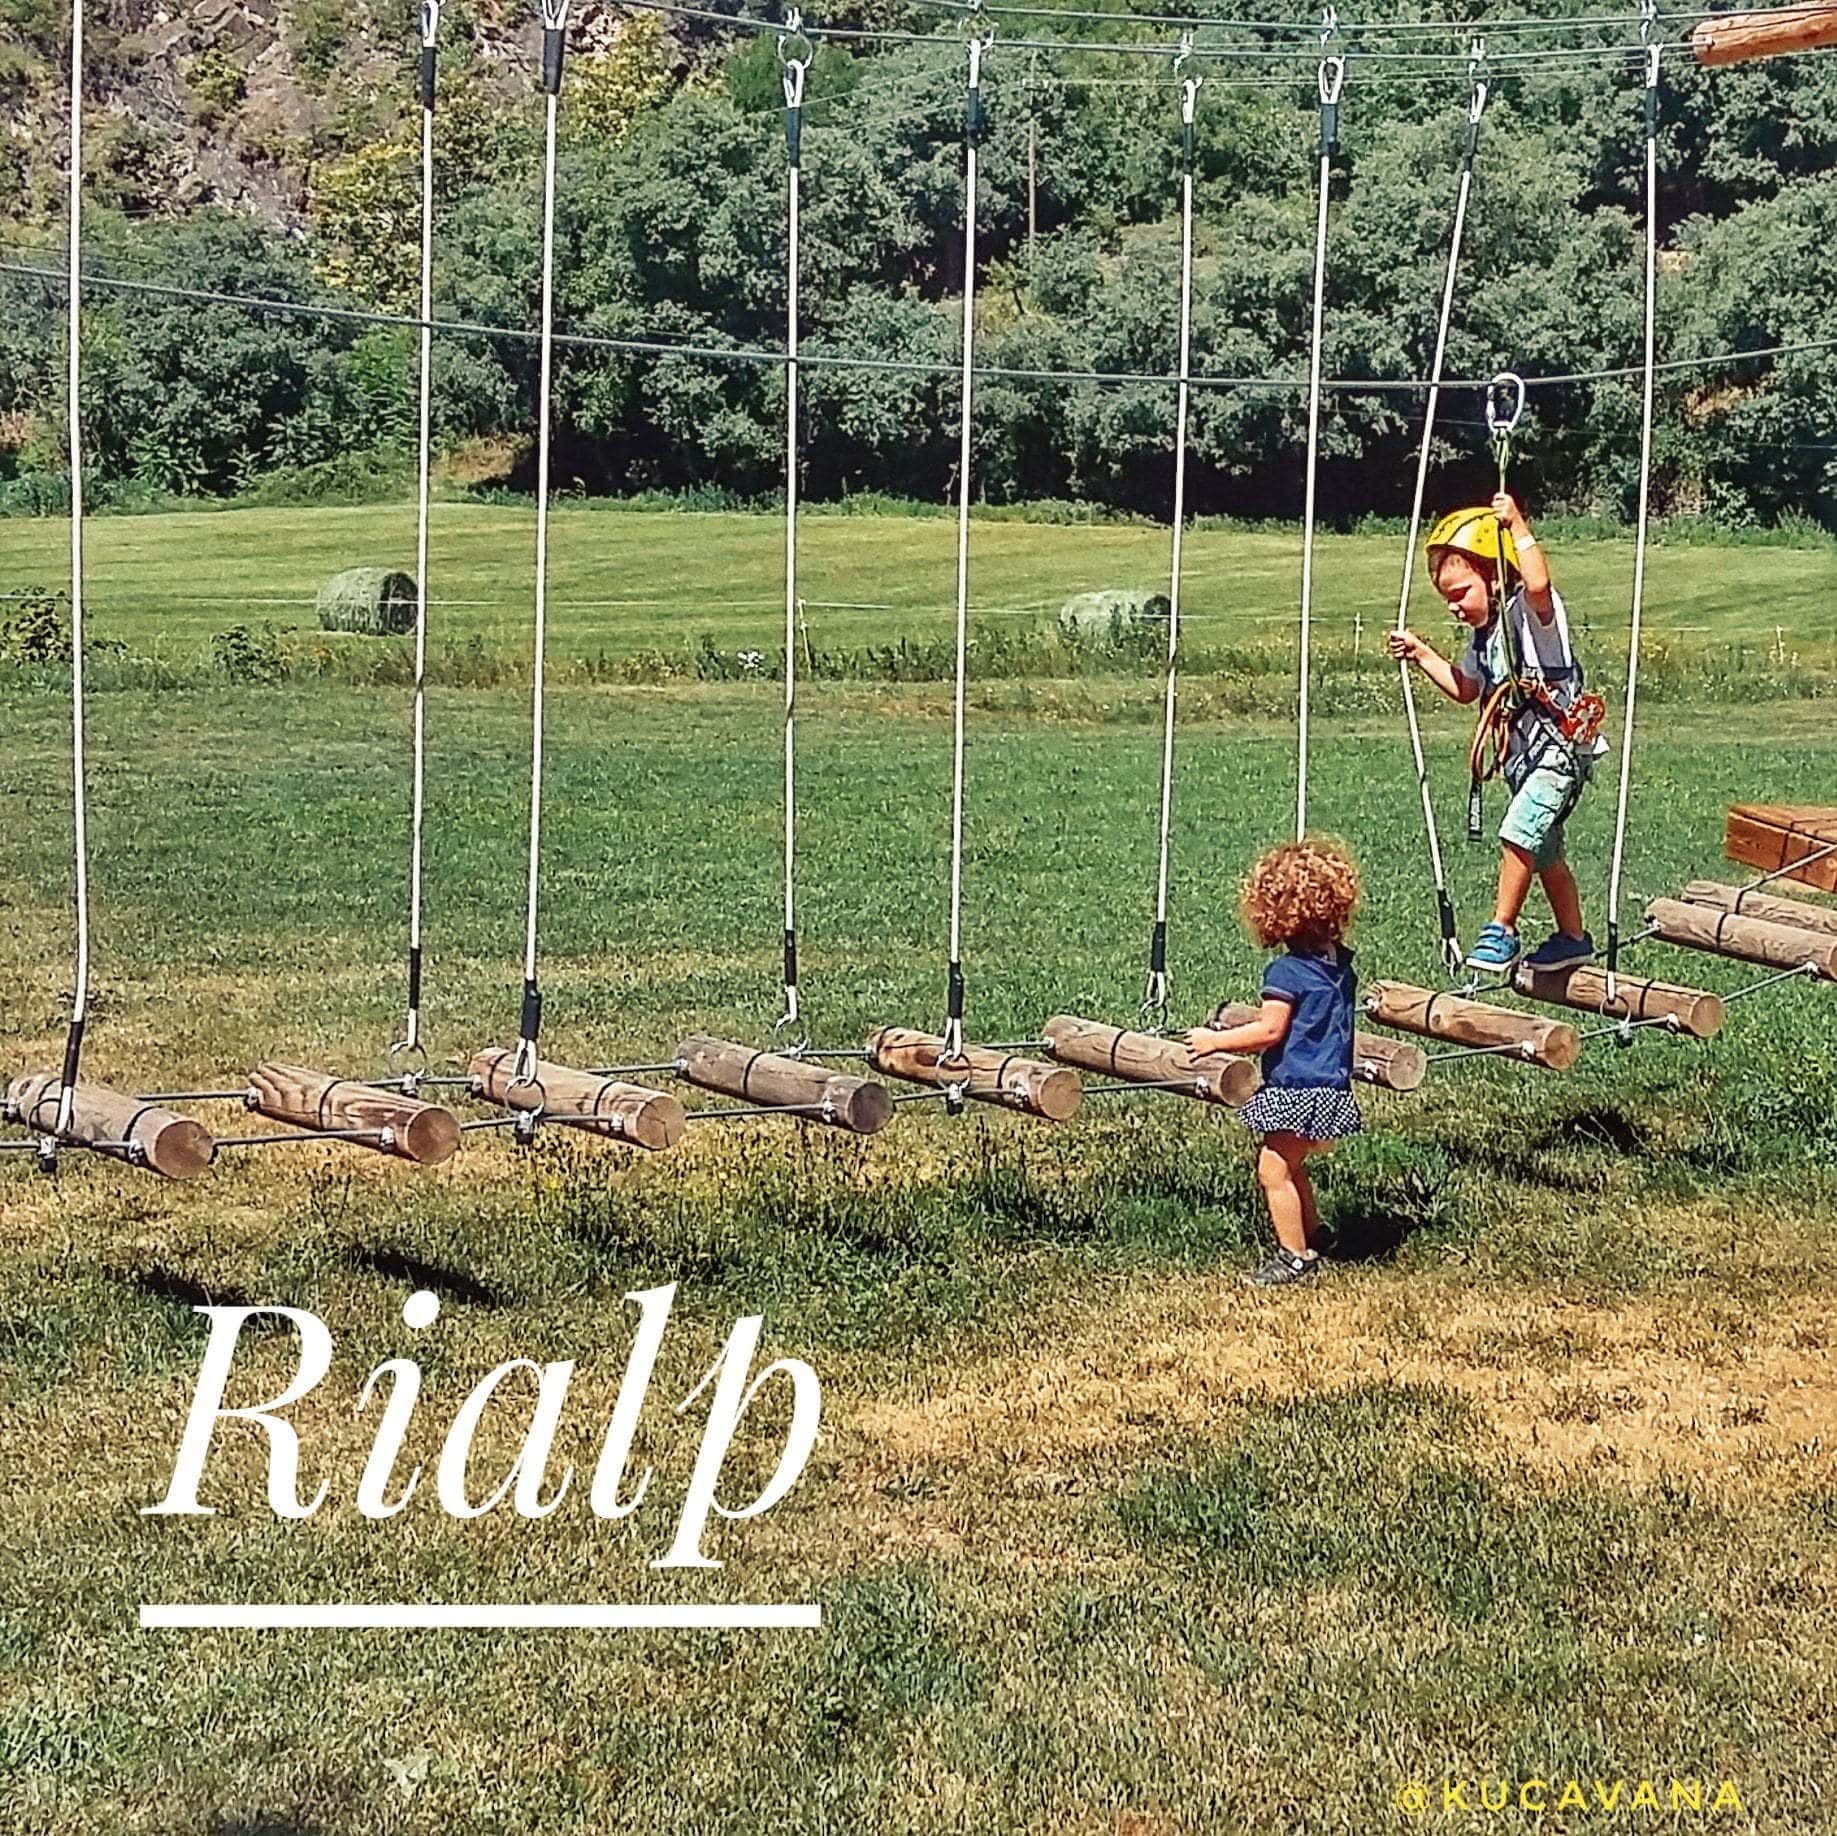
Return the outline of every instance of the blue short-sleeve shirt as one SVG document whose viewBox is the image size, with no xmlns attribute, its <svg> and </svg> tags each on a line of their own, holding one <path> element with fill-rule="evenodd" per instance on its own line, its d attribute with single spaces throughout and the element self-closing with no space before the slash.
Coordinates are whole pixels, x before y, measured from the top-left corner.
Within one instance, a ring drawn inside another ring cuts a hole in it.
<svg viewBox="0 0 1837 1836">
<path fill-rule="evenodd" d="M 1276 1087 L 1349 1089 L 1351 1080 L 1357 980 L 1352 951 L 1337 944 L 1329 956 L 1290 950 L 1272 960 L 1265 971 L 1262 998 L 1289 1002 L 1294 1012 L 1286 1038 L 1261 1055 L 1265 1084 Z"/>
</svg>

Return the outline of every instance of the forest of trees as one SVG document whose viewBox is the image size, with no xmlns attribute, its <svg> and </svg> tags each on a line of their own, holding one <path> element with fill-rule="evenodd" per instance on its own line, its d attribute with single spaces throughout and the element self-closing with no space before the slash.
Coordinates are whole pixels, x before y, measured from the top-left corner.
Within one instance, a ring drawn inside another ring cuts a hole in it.
<svg viewBox="0 0 1837 1836">
<path fill-rule="evenodd" d="M 103 494 L 234 495 L 281 468 L 387 468 L 413 437 L 416 338 L 409 327 L 110 289 L 115 279 L 399 316 L 415 308 L 419 169 L 413 21 L 344 0 L 295 0 L 275 13 L 276 55 L 239 63 L 201 25 L 157 35 L 128 0 L 93 26 L 86 433 Z M 803 309 L 807 352 L 902 359 L 931 369 L 810 368 L 803 380 L 807 491 L 943 498 L 954 484 L 961 268 L 964 58 L 957 15 L 889 5 L 850 20 L 936 36 L 936 42 L 822 44 L 810 73 L 804 154 Z M 785 157 L 772 38 L 612 9 L 578 16 L 562 114 L 556 325 L 576 336 L 772 349 L 784 340 Z M 1176 365 L 1178 111 L 1167 61 L 997 41 L 987 62 L 978 334 L 982 362 L 1011 370 L 1167 373 Z M 1639 362 L 1643 156 L 1640 75 L 1608 55 L 1498 72 L 1484 125 L 1449 371 L 1583 372 Z M 1667 360 L 1832 337 L 1837 289 L 1837 53 L 1707 73 L 1670 54 L 1662 103 L 1660 347 Z M 437 437 L 480 478 L 527 486 L 535 389 L 541 115 L 529 25 L 454 3 L 442 22 L 436 313 L 478 328 L 437 339 Z M 1328 375 L 1395 380 L 1428 368 L 1468 94 L 1457 33 L 1426 73 L 1353 63 L 1333 192 L 1326 345 Z M 1315 187 L 1314 69 L 1305 57 L 1250 86 L 1216 65 L 1199 99 L 1195 372 L 1295 378 L 1305 373 Z M 556 384 L 556 478 L 587 493 L 703 488 L 769 498 L 782 468 L 783 371 L 777 365 L 642 354 L 579 342 L 562 350 Z M 1837 394 L 1819 351 L 1668 371 L 1661 386 L 1655 504 L 1741 526 L 1799 516 L 1837 523 Z M 1173 444 L 1169 386 L 991 378 L 979 384 L 974 482 L 988 501 L 1070 498 L 1165 515 Z M 11 192 L 0 255 L 11 270 L 62 263 L 63 13 L 47 0 L 0 0 L 0 185 Z M 12 271 L 0 276 L 0 505 L 55 508 L 61 493 L 62 286 Z M 1625 516 L 1636 493 L 1638 379 L 1622 377 L 1538 391 L 1523 433 L 1517 473 L 1545 508 Z M 1194 397 L 1193 510 L 1291 517 L 1299 506 L 1304 400 L 1294 388 L 1205 386 Z M 1394 513 L 1407 502 L 1421 399 L 1408 392 L 1336 392 L 1323 433 L 1322 505 L 1329 517 Z M 1443 463 L 1482 475 L 1477 397 L 1447 397 Z M 1104 22 L 1031 20 L 1027 31 L 1167 45 L 1175 33 L 1118 15 Z M 1513 40 L 1527 50 L 1577 41 L 1574 30 Z M 1208 26 L 1197 44 L 1249 36 Z"/>
</svg>

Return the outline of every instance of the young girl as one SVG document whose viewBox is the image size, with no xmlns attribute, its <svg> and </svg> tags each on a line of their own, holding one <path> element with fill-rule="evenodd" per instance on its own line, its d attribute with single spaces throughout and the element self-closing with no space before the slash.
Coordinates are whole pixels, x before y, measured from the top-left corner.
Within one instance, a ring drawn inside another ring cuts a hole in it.
<svg viewBox="0 0 1837 1836">
<path fill-rule="evenodd" d="M 1197 1029 L 1188 1037 L 1196 1055 L 1261 1052 L 1265 1085 L 1241 1111 L 1245 1124 L 1263 1135 L 1257 1170 L 1278 1243 L 1274 1253 L 1247 1280 L 1252 1286 L 1279 1286 L 1303 1279 L 1318 1268 L 1322 1226 L 1305 1161 L 1362 1128 L 1351 1090 L 1356 982 L 1352 953 L 1342 943 L 1361 896 L 1358 872 L 1350 857 L 1334 843 L 1312 840 L 1273 848 L 1257 860 L 1244 884 L 1241 903 L 1245 921 L 1263 948 L 1285 948 L 1266 969 L 1258 1018 L 1227 1030 Z"/>
<path fill-rule="evenodd" d="M 1465 961 L 1472 968 L 1508 973 L 1520 959 L 1519 921 L 1534 877 L 1542 882 L 1557 928 L 1526 960 L 1533 969 L 1552 969 L 1589 961 L 1595 954 L 1574 876 L 1565 860 L 1564 826 L 1583 792 L 1596 757 L 1607 749 L 1586 722 L 1590 704 L 1598 725 L 1600 702 L 1583 694 L 1583 674 L 1570 642 L 1566 611 L 1538 542 L 1517 500 L 1502 491 L 1489 507 L 1450 512 L 1430 533 L 1426 549 L 1431 581 L 1469 635 L 1464 653 L 1452 661 L 1411 630 L 1393 632 L 1387 640 L 1391 656 L 1419 668 L 1449 700 L 1469 704 L 1503 693 L 1508 697 L 1502 766 L 1511 798 L 1499 831 L 1502 853 L 1495 911 Z M 1503 567 L 1505 589 L 1503 618 L 1494 600 Z"/>
</svg>

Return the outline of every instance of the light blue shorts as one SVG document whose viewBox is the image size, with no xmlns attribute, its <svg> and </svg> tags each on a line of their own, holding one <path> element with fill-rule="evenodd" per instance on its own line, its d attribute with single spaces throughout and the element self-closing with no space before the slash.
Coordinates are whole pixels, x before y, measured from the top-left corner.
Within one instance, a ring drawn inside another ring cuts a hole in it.
<svg viewBox="0 0 1837 1836">
<path fill-rule="evenodd" d="M 1565 824 L 1587 784 L 1591 761 L 1559 760 L 1533 769 L 1512 796 L 1499 829 L 1499 838 L 1528 852 L 1539 873 L 1563 862 Z"/>
</svg>

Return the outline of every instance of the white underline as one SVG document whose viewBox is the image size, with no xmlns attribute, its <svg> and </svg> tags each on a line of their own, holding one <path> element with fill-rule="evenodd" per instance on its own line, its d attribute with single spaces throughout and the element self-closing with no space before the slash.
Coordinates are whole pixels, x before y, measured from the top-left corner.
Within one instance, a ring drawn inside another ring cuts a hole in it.
<svg viewBox="0 0 1837 1836">
<path fill-rule="evenodd" d="M 516 1628 L 661 1629 L 817 1629 L 821 1622 L 821 1608 L 814 1604 L 656 1605 L 639 1604 L 301 1604 L 297 1603 L 165 1604 L 142 1604 L 138 1620 L 142 1629 L 491 1629 Z"/>
</svg>

